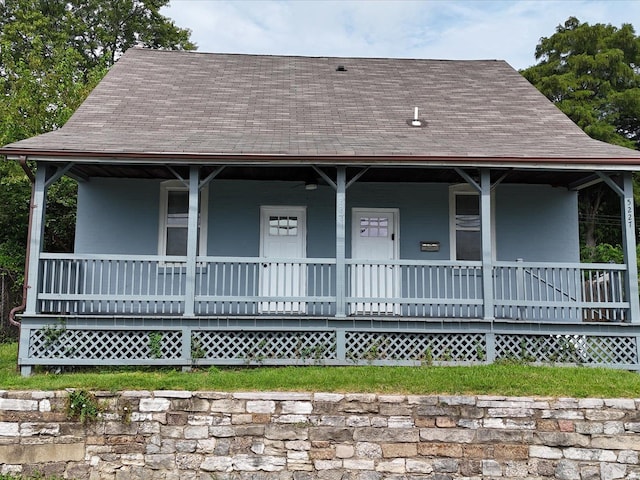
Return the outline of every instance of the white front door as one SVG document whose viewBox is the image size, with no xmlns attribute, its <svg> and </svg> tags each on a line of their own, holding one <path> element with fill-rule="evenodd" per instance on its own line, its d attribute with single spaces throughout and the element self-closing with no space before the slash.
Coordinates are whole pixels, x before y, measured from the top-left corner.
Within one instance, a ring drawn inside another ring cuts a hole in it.
<svg viewBox="0 0 640 480">
<path fill-rule="evenodd" d="M 396 266 L 385 263 L 398 258 L 398 223 L 399 213 L 398 209 L 375 209 L 353 208 L 352 213 L 352 257 L 356 262 L 352 265 L 350 278 L 351 284 L 351 296 L 359 300 L 351 303 L 351 314 L 399 314 L 399 305 L 389 299 L 397 298 L 400 288 L 399 271 Z"/>
<path fill-rule="evenodd" d="M 278 206 L 262 206 L 261 211 L 261 235 L 260 256 L 264 258 L 260 270 L 260 296 L 267 297 L 274 300 L 260 302 L 260 313 L 304 313 L 306 304 L 300 300 L 289 301 L 284 298 L 304 297 L 306 293 L 306 265 L 294 261 L 306 257 L 306 207 Z"/>
</svg>

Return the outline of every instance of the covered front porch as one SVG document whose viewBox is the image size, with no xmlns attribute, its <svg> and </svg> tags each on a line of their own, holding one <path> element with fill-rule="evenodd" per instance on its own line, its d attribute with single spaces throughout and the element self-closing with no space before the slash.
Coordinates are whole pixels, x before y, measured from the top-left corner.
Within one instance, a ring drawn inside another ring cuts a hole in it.
<svg viewBox="0 0 640 480">
<path fill-rule="evenodd" d="M 356 258 L 349 247 L 348 190 L 358 181 L 380 182 L 386 176 L 405 182 L 416 170 L 336 166 L 307 167 L 334 195 L 334 256 L 280 255 L 212 255 L 202 251 L 199 218 L 202 212 L 201 193 L 204 188 L 216 189 L 211 181 L 223 175 L 224 167 L 165 167 L 164 174 L 182 183 L 188 192 L 188 213 L 185 217 L 186 254 L 77 253 L 51 253 L 41 251 L 47 187 L 61 175 L 73 171 L 80 181 L 90 181 L 93 166 L 42 164 L 36 171 L 28 278 L 30 288 L 21 328 L 20 363 L 26 375 L 34 365 L 92 365 L 100 363 L 191 366 L 218 364 L 381 364 L 488 363 L 501 359 L 639 368 L 637 336 L 640 332 L 631 174 L 593 171 L 529 171 L 498 168 L 418 168 L 423 178 L 448 184 L 463 183 L 479 198 L 478 232 L 481 247 L 478 260 L 418 258 Z M 569 189 L 579 189 L 599 180 L 607 183 L 621 196 L 625 264 L 588 264 L 572 261 L 503 260 L 496 253 L 494 190 L 505 180 L 545 183 L 550 175 Z M 417 246 L 426 254 L 438 246 L 427 237 Z M 279 217 L 267 216 L 276 228 L 292 228 Z M 269 166 L 250 169 L 269 173 Z"/>
</svg>

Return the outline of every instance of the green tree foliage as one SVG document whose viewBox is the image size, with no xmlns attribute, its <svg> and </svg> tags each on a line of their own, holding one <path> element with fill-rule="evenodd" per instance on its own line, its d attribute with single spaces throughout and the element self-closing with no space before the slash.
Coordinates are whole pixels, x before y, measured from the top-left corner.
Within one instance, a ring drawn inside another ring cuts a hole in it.
<svg viewBox="0 0 640 480">
<path fill-rule="evenodd" d="M 640 149 L 640 37 L 636 36 L 633 26 L 625 23 L 620 28 L 610 25 L 581 23 L 576 17 L 570 17 L 564 24 L 557 27 L 554 35 L 542 38 L 535 50 L 537 64 L 522 71 L 523 75 L 591 137 L 609 143 Z M 621 242 L 619 222 L 610 222 L 612 218 L 619 219 L 619 198 L 604 184 L 582 190 L 580 200 L 581 230 L 583 242 L 590 250 L 600 243 L 615 244 Z"/>
<path fill-rule="evenodd" d="M 538 64 L 522 71 L 523 75 L 591 137 L 606 142 L 636 148 L 640 148 L 640 37 L 636 36 L 633 26 L 627 23 L 618 28 L 611 25 L 582 23 L 574 17 L 570 17 L 563 25 L 558 26 L 554 35 L 541 38 L 535 52 Z"/>
<path fill-rule="evenodd" d="M 119 56 L 127 49 L 139 42 L 152 48 L 194 49 L 195 45 L 189 41 L 190 31 L 176 27 L 171 20 L 159 14 L 160 8 L 167 4 L 169 0 L 111 0 L 107 2 L 100 0 L 7 0 L 0 4 L 0 125 L 0 144 L 5 144 L 59 128 L 71 115 Z"/>
<path fill-rule="evenodd" d="M 191 50 L 197 48 L 189 39 L 190 31 L 179 27 L 158 12 L 169 0 L 6 0 L 0 3 L 0 146 L 60 128 L 123 52 L 137 43 L 154 48 Z M 31 184 L 18 164 L 2 161 L 0 168 L 0 274 L 10 274 L 19 279 L 24 267 Z M 68 251 L 72 249 L 75 219 L 76 183 L 64 177 L 49 188 L 45 237 L 45 248 L 50 251 Z"/>
</svg>

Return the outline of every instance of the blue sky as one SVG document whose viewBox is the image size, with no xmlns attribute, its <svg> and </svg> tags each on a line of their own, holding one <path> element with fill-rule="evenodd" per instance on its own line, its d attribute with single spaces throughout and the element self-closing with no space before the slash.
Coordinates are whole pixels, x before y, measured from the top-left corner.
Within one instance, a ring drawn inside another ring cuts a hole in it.
<svg viewBox="0 0 640 480">
<path fill-rule="evenodd" d="M 588 23 L 634 24 L 638 35 L 640 27 L 640 0 L 543 0 L 531 1 L 453 0 L 335 0 L 287 0 L 171 0 L 171 4 L 162 10 L 163 14 L 173 19 L 178 26 L 192 29 L 192 38 L 203 52 L 270 54 L 279 55 L 382 57 L 449 59 L 502 59 L 519 69 L 535 64 L 534 50 L 540 38 L 554 33 L 557 26 L 571 16 Z"/>
</svg>

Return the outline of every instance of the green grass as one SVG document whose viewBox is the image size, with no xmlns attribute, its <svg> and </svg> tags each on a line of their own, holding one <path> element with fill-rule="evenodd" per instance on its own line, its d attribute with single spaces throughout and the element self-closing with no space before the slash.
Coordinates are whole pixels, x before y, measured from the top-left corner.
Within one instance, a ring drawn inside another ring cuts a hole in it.
<svg viewBox="0 0 640 480">
<path fill-rule="evenodd" d="M 172 369 L 95 368 L 75 373 L 39 373 L 27 378 L 21 377 L 16 369 L 17 343 L 0 344 L 0 389 L 20 390 L 25 389 L 52 390 L 70 388 L 113 391 L 124 390 L 151 390 L 174 389 L 178 390 L 257 391 L 359 392 L 416 394 L 488 394 L 518 396 L 629 398 L 640 398 L 640 374 L 625 371 L 579 367 L 528 366 L 517 363 L 462 367 L 376 367 L 372 366 L 352 367 L 325 367 L 321 366 L 303 367 L 205 368 L 186 373 Z"/>
</svg>

